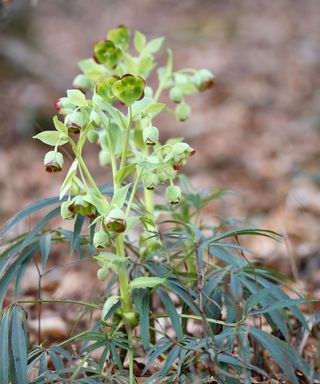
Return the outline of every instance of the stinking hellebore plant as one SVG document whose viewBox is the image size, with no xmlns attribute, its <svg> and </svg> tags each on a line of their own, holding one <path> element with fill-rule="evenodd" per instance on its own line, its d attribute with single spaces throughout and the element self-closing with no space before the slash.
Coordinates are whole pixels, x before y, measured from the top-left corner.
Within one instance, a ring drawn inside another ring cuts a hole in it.
<svg viewBox="0 0 320 384">
<path fill-rule="evenodd" d="M 207 69 L 173 69 L 173 54 L 169 49 L 166 65 L 157 69 L 158 84 L 154 91 L 147 79 L 156 65 L 154 57 L 161 47 L 164 38 L 157 38 L 148 42 L 142 33 L 135 32 L 132 39 L 128 28 L 121 26 L 110 31 L 105 38 L 94 45 L 92 58 L 79 62 L 82 73 L 74 78 L 73 87 L 55 105 L 59 115 L 53 118 L 55 130 L 41 132 L 34 137 L 54 148 L 44 158 L 45 171 L 52 173 L 65 170 L 61 147 L 70 148 L 74 159 L 61 186 L 59 198 L 48 199 L 22 211 L 10 221 L 0 235 L 4 235 L 16 222 L 37 210 L 60 201 L 60 207 L 49 212 L 32 231 L 11 241 L 2 255 L 4 276 L 0 286 L 1 302 L 11 280 L 15 278 L 18 286 L 27 263 L 40 250 L 44 272 L 51 242 L 70 240 L 72 250 L 76 249 L 81 257 L 84 251 L 99 265 L 97 276 L 100 281 L 107 280 L 106 299 L 101 305 L 66 300 L 101 312 L 101 322 L 90 330 L 78 335 L 87 340 L 75 367 L 63 346 L 79 337 L 74 336 L 57 346 L 45 349 L 41 344 L 28 355 L 24 351 L 28 342 L 18 350 L 16 335 L 25 340 L 24 310 L 16 303 L 4 312 L 1 323 L 2 351 L 11 344 L 12 356 L 19 356 L 19 361 L 2 357 L 2 383 L 26 382 L 26 372 L 41 362 L 36 383 L 75 381 L 86 383 L 125 382 L 132 384 L 138 371 L 134 364 L 135 357 L 146 357 L 142 374 L 148 382 L 187 382 L 250 383 L 254 376 L 266 377 L 270 374 L 258 365 L 261 347 L 266 349 L 292 382 L 297 384 L 297 370 L 307 377 L 315 377 L 315 373 L 289 344 L 293 322 L 306 326 L 306 320 L 296 305 L 304 301 L 302 297 L 292 300 L 281 288 L 282 276 L 250 263 L 243 254 L 250 251 L 239 244 L 238 238 L 243 235 L 278 237 L 273 231 L 250 228 L 224 230 L 224 223 L 216 227 L 201 224 L 200 211 L 211 200 L 220 196 L 221 190 L 209 195 L 194 193 L 185 177 L 179 176 L 186 192 L 181 191 L 177 176 L 195 150 L 180 138 L 171 138 L 164 143 L 154 118 L 161 112 L 171 113 L 179 121 L 186 121 L 192 113 L 186 99 L 189 95 L 209 89 L 214 84 L 214 75 Z M 83 149 L 87 141 L 98 145 L 100 166 L 112 169 L 112 185 L 98 186 L 83 157 Z M 73 233 L 60 229 L 51 231 L 43 229 L 59 212 L 64 220 L 75 220 Z M 280 338 L 269 334 L 254 324 L 261 315 Z M 168 94 L 174 109 L 159 100 L 165 90 Z M 91 357 L 92 351 L 102 347 L 101 357 L 96 361 Z M 155 194 L 165 197 L 166 204 L 155 204 Z M 46 355 L 51 357 L 55 370 L 46 368 Z M 85 219 L 89 218 L 87 231 L 82 231 Z M 169 323 L 174 336 L 164 329 Z M 5 267 L 10 258 L 14 260 L 5 272 Z M 137 54 L 132 56 L 131 39 Z M 170 218 L 161 225 L 160 218 Z M 200 330 L 194 331 L 197 324 L 201 324 Z M 159 367 L 151 370 L 156 361 Z"/>
</svg>

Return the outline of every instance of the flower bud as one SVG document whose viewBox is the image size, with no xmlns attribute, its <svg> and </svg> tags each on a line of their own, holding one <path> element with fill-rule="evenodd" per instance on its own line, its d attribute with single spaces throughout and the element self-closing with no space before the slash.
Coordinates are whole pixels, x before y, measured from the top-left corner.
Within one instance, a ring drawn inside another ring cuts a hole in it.
<svg viewBox="0 0 320 384">
<path fill-rule="evenodd" d="M 70 101 L 67 97 L 63 97 L 61 98 L 54 103 L 56 111 L 60 114 L 65 114 L 69 113 L 73 111 L 74 107 L 70 102 Z"/>
<path fill-rule="evenodd" d="M 98 280 L 102 281 L 106 280 L 108 273 L 108 267 L 104 266 L 100 268 L 97 272 L 97 276 Z"/>
<path fill-rule="evenodd" d="M 193 82 L 200 92 L 202 92 L 208 89 L 214 85 L 214 76 L 209 70 L 205 69 L 200 69 L 202 70 L 197 71 L 193 78 Z"/>
<path fill-rule="evenodd" d="M 177 87 L 172 87 L 174 88 L 171 88 L 169 95 L 171 101 L 175 103 L 179 103 L 183 100 L 184 94 L 181 88 Z"/>
<path fill-rule="evenodd" d="M 123 211 L 120 209 L 114 208 L 116 209 L 112 209 L 106 219 L 105 218 L 104 224 L 107 230 L 113 232 L 119 233 L 123 233 L 125 231 L 126 227 L 125 215 Z"/>
<path fill-rule="evenodd" d="M 182 167 L 183 168 L 186 163 L 187 162 L 185 158 L 181 158 L 176 160 L 175 159 L 173 160 L 172 167 L 175 171 L 179 171 Z"/>
<path fill-rule="evenodd" d="M 90 142 L 94 144 L 99 140 L 99 134 L 93 129 L 92 129 L 87 133 L 87 137 L 89 141 Z"/>
<path fill-rule="evenodd" d="M 72 201 L 69 204 L 68 208 L 71 213 L 75 214 L 75 213 L 79 214 L 83 216 L 86 216 L 90 218 L 95 218 L 96 216 L 96 208 L 90 203 L 85 200 L 82 195 L 81 195 L 74 197 Z"/>
<path fill-rule="evenodd" d="M 149 190 L 154 190 L 158 184 L 158 178 L 156 174 L 154 173 L 148 173 L 144 175 L 143 180 L 144 187 Z"/>
<path fill-rule="evenodd" d="M 96 249 L 102 249 L 106 248 L 109 242 L 110 238 L 108 234 L 108 233 L 103 230 L 102 230 L 95 232 L 93 239 L 93 244 Z"/>
<path fill-rule="evenodd" d="M 82 126 L 83 126 L 83 120 L 81 112 L 74 112 L 71 114 L 66 116 L 65 122 L 68 128 L 68 132 L 71 133 L 75 134 L 79 134 Z"/>
<path fill-rule="evenodd" d="M 100 125 L 101 120 L 97 112 L 93 110 L 92 110 L 90 114 L 90 121 L 95 127 L 99 127 Z"/>
<path fill-rule="evenodd" d="M 148 126 L 143 129 L 143 140 L 145 144 L 149 146 L 153 146 L 159 142 L 159 129 L 153 126 Z"/>
<path fill-rule="evenodd" d="M 69 203 L 70 202 L 66 201 L 61 204 L 60 213 L 62 218 L 66 220 L 69 220 L 74 218 L 74 214 L 71 212 L 70 211 L 68 207 L 69 207 Z"/>
<path fill-rule="evenodd" d="M 81 90 L 83 92 L 90 90 L 92 84 L 91 83 L 90 79 L 86 76 L 82 74 L 78 74 L 74 79 L 72 84 L 73 88 Z"/>
<path fill-rule="evenodd" d="M 195 149 L 189 146 L 185 153 L 185 154 L 187 157 L 191 157 L 195 155 L 196 151 Z"/>
<path fill-rule="evenodd" d="M 166 198 L 170 205 L 176 205 L 180 203 L 181 201 L 181 190 L 178 186 L 172 185 L 171 185 L 167 187 L 166 192 Z"/>
<path fill-rule="evenodd" d="M 71 185 L 70 190 L 71 194 L 76 195 L 80 194 L 80 188 L 78 184 L 74 181 L 73 181 Z"/>
<path fill-rule="evenodd" d="M 101 150 L 99 153 L 99 164 L 103 167 L 109 166 L 111 163 L 111 159 L 110 154 L 109 152 L 105 150 Z"/>
<path fill-rule="evenodd" d="M 147 97 L 153 97 L 153 91 L 152 87 L 146 86 L 144 91 L 144 95 Z"/>
<path fill-rule="evenodd" d="M 177 120 L 182 122 L 187 120 L 190 117 L 191 113 L 191 107 L 187 104 L 183 102 L 179 103 L 181 104 L 178 104 L 175 110 L 175 113 Z"/>
<path fill-rule="evenodd" d="M 61 171 L 64 163 L 64 161 L 62 153 L 55 151 L 50 151 L 45 155 L 44 162 L 45 170 L 50 173 L 53 173 Z"/>
</svg>

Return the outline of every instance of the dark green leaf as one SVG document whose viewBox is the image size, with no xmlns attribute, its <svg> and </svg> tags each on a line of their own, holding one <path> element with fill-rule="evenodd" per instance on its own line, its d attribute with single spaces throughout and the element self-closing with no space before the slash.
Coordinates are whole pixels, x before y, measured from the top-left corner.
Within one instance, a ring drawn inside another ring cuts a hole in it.
<svg viewBox="0 0 320 384">
<path fill-rule="evenodd" d="M 20 312 L 19 308 L 15 306 L 12 311 L 11 336 L 11 345 L 13 354 L 13 358 L 14 374 L 17 379 L 19 384 L 28 384 L 27 369 L 27 343 L 25 337 L 25 333 L 23 329 L 22 324 L 20 317 Z"/>
<path fill-rule="evenodd" d="M 161 300 L 165 307 L 167 311 L 173 327 L 175 331 L 178 338 L 182 338 L 183 336 L 183 332 L 181 324 L 181 321 L 175 306 L 170 297 L 163 289 L 159 288 L 158 287 L 157 291 Z"/>
<path fill-rule="evenodd" d="M 42 272 L 46 271 L 45 270 L 46 264 L 50 253 L 51 245 L 51 234 L 49 233 L 44 233 L 46 234 L 41 235 L 39 242 L 40 245 L 41 257 Z"/>
<path fill-rule="evenodd" d="M 0 384 L 9 384 L 9 338 L 10 316 L 10 311 L 8 310 L 3 313 L 0 325 Z"/>
</svg>

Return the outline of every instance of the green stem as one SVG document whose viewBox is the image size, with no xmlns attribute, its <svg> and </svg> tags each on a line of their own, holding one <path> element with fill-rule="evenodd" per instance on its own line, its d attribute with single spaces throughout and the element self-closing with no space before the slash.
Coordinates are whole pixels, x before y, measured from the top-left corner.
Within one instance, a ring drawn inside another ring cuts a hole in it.
<svg viewBox="0 0 320 384">
<path fill-rule="evenodd" d="M 121 300 L 121 305 L 123 313 L 127 313 L 132 311 L 131 300 L 131 294 L 129 286 L 129 281 L 126 268 L 121 262 L 121 264 L 118 269 L 119 284 Z M 121 257 L 125 257 L 125 251 L 124 246 L 123 235 L 119 235 L 115 240 L 116 247 L 116 251 L 117 255 Z"/>
<path fill-rule="evenodd" d="M 91 174 L 82 158 L 81 154 L 79 157 L 77 157 L 79 164 L 81 167 L 85 175 L 92 187 L 95 191 L 97 195 L 103 198 L 104 198 L 101 192 L 97 186 Z"/>
<path fill-rule="evenodd" d="M 69 380 L 72 382 L 77 376 L 86 362 L 90 357 L 93 352 L 94 351 L 90 351 L 90 353 L 89 351 L 80 362 L 80 363 L 75 370 L 71 376 Z"/>
<path fill-rule="evenodd" d="M 130 135 L 130 133 L 132 125 L 132 109 L 130 105 L 128 108 L 128 120 L 129 120 L 126 128 L 126 132 L 124 146 L 121 159 L 120 165 L 119 169 L 122 169 L 125 165 L 126 160 L 127 156 L 128 147 Z"/>
<path fill-rule="evenodd" d="M 62 300 L 48 299 L 44 299 L 38 300 L 40 299 L 36 299 L 34 300 L 18 300 L 17 303 L 21 304 L 25 304 L 44 303 L 60 303 L 75 304 L 85 306 L 89 308 L 91 308 L 100 310 L 103 309 L 99 306 L 95 304 L 85 302 L 81 301 L 71 300 Z"/>
<path fill-rule="evenodd" d="M 62 342 L 56 345 L 58 346 L 62 346 L 69 343 L 70 342 L 71 342 L 87 334 L 88 332 L 89 334 L 89 331 L 85 331 L 80 333 L 76 335 L 75 335 L 68 339 L 67 339 Z"/>
<path fill-rule="evenodd" d="M 117 172 L 117 164 L 115 155 L 113 150 L 112 143 L 112 138 L 110 132 L 110 118 L 109 118 L 107 126 L 104 125 L 105 130 L 108 142 L 109 151 L 111 160 L 111 163 L 113 178 L 114 189 L 117 190 L 118 188 L 115 177 Z"/>
<path fill-rule="evenodd" d="M 130 348 L 128 351 L 129 357 L 129 384 L 134 384 L 134 354 L 133 350 L 132 333 L 132 329 L 128 327 L 127 332 Z"/>
<path fill-rule="evenodd" d="M 154 192 L 145 188 L 144 190 L 145 204 L 146 208 L 148 212 L 152 217 L 153 219 L 154 213 Z"/>
<path fill-rule="evenodd" d="M 141 178 L 142 173 L 142 169 L 140 168 L 137 173 L 136 177 L 131 194 L 127 205 L 126 212 L 125 211 L 126 218 L 128 218 L 131 208 L 133 201 L 134 198 L 136 193 L 139 182 Z"/>
</svg>

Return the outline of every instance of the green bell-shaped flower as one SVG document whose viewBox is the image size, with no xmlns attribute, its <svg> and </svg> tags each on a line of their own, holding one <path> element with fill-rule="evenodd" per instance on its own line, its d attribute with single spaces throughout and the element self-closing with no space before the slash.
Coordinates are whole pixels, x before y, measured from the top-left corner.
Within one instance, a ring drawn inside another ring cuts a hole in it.
<svg viewBox="0 0 320 384">
<path fill-rule="evenodd" d="M 62 153 L 55 151 L 50 151 L 45 155 L 44 162 L 45 170 L 49 173 L 53 173 L 61 171 L 64 164 L 64 161 Z"/>
<path fill-rule="evenodd" d="M 92 81 L 86 76 L 82 74 L 78 74 L 74 79 L 72 84 L 73 88 L 81 90 L 83 92 L 85 92 L 91 89 L 92 85 Z"/>
<path fill-rule="evenodd" d="M 176 87 L 171 88 L 169 95 L 171 101 L 175 103 L 179 103 L 183 100 L 184 94 L 183 90 L 179 87 L 174 86 Z"/>
<path fill-rule="evenodd" d="M 105 227 L 107 231 L 109 231 L 117 233 L 123 233 L 126 229 L 126 223 L 125 216 L 124 212 L 120 209 L 116 208 L 111 210 L 104 222 Z"/>
<path fill-rule="evenodd" d="M 81 129 L 84 125 L 83 116 L 81 112 L 77 111 L 74 112 L 66 116 L 65 121 L 65 123 L 68 128 L 68 132 L 74 134 L 79 134 Z"/>
<path fill-rule="evenodd" d="M 181 190 L 178 186 L 172 185 L 171 185 L 167 187 L 166 192 L 166 198 L 170 205 L 176 205 L 180 203 L 181 201 Z"/>
<path fill-rule="evenodd" d="M 70 220 L 74 218 L 74 214 L 70 211 L 68 207 L 69 207 L 69 203 L 70 202 L 66 201 L 61 204 L 60 211 L 61 217 L 66 220 Z"/>
<path fill-rule="evenodd" d="M 97 272 L 97 276 L 98 280 L 103 281 L 107 279 L 108 273 L 108 267 L 106 266 L 104 266 L 100 268 Z"/>
<path fill-rule="evenodd" d="M 159 141 L 159 129 L 153 126 L 148 126 L 143 129 L 143 139 L 144 143 L 148 146 L 152 146 L 156 145 Z"/>
<path fill-rule="evenodd" d="M 193 77 L 193 81 L 195 85 L 200 92 L 202 92 L 208 89 L 214 85 L 214 76 L 209 70 L 205 69 L 202 69 L 196 72 L 196 73 Z"/>
<path fill-rule="evenodd" d="M 158 184 L 159 180 L 157 175 L 154 173 L 148 173 L 143 176 L 143 183 L 145 188 L 149 190 L 154 190 Z"/>
<path fill-rule="evenodd" d="M 103 230 L 102 230 L 95 232 L 93 239 L 93 244 L 95 248 L 100 250 L 105 248 L 108 246 L 110 239 L 110 238 L 107 232 Z"/>
<path fill-rule="evenodd" d="M 68 208 L 71 213 L 76 214 L 76 213 L 82 215 L 82 216 L 86 216 L 90 218 L 95 218 L 96 216 L 96 209 L 94 205 L 85 200 L 83 195 L 79 195 L 79 196 L 74 197 L 69 204 Z"/>
<path fill-rule="evenodd" d="M 184 102 L 182 102 L 176 106 L 175 113 L 177 120 L 182 122 L 187 120 L 190 117 L 191 113 L 191 107 L 187 104 Z"/>
</svg>

